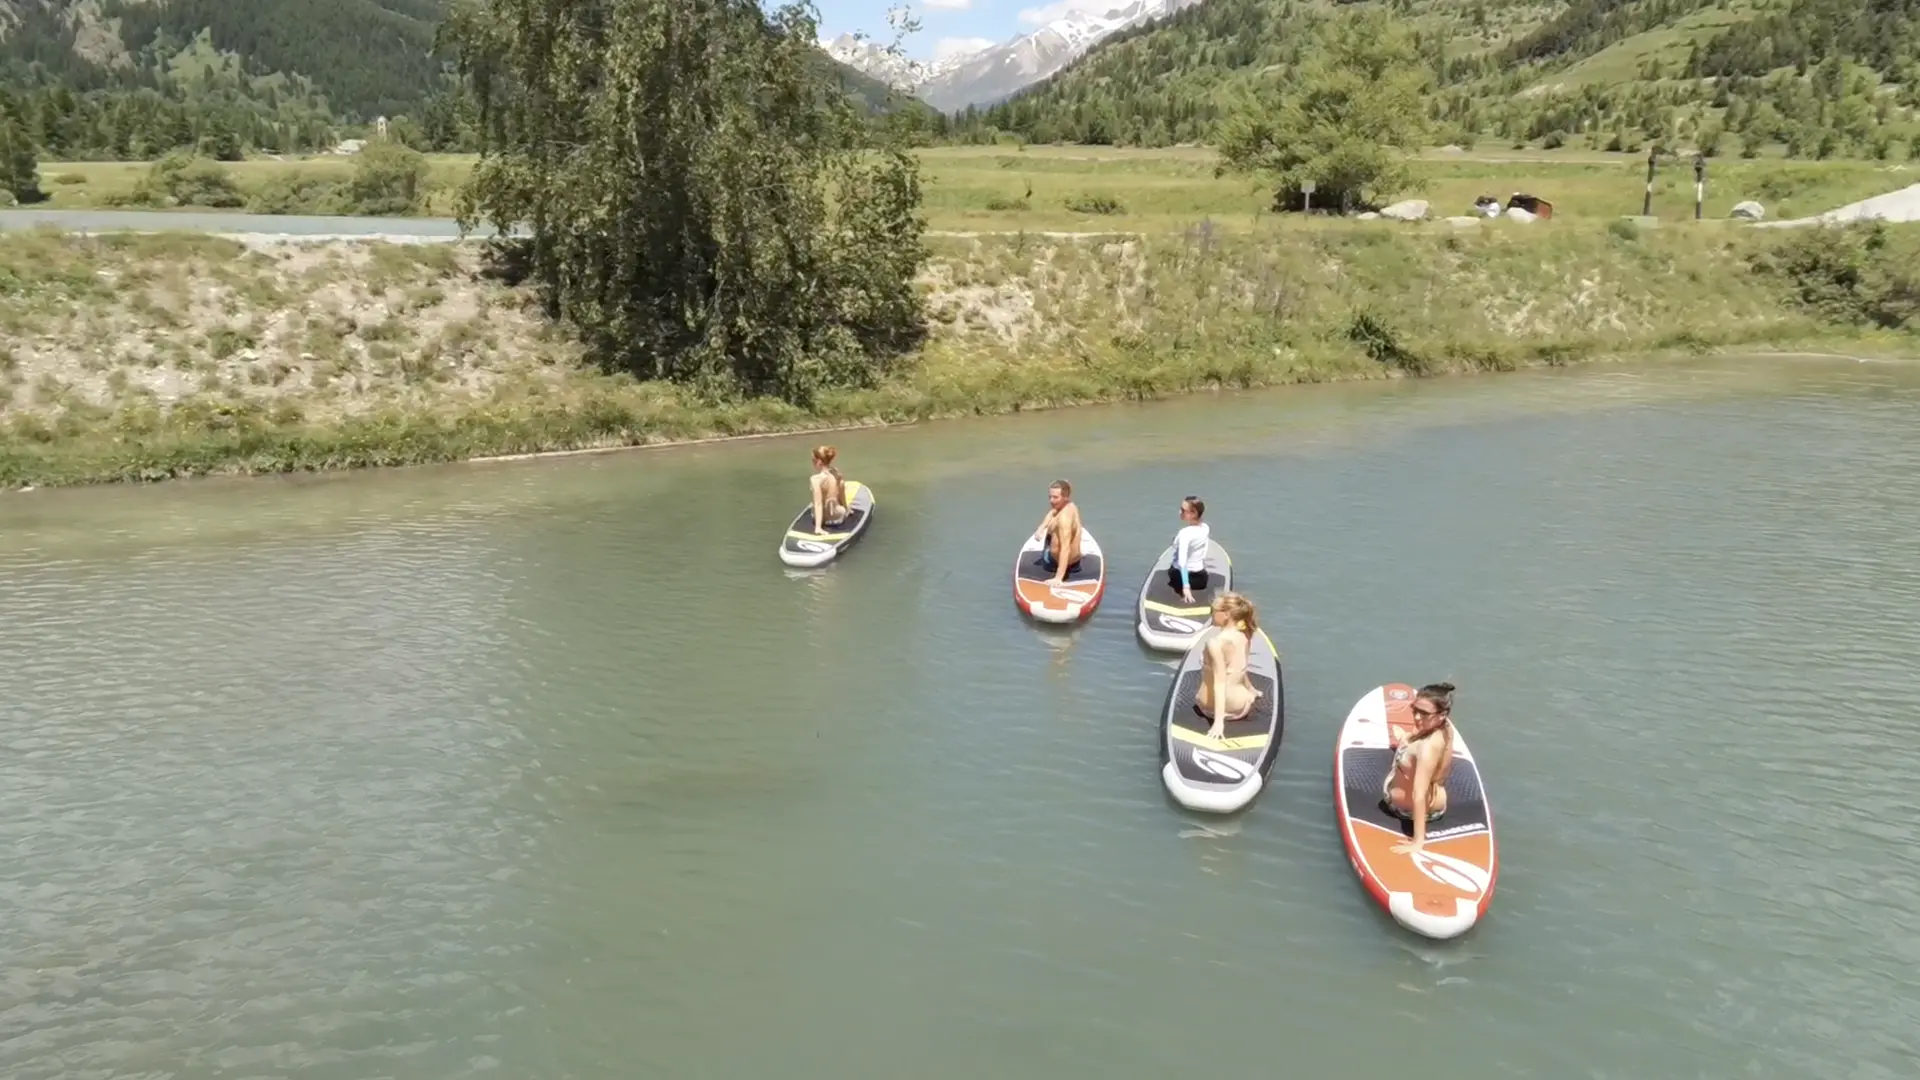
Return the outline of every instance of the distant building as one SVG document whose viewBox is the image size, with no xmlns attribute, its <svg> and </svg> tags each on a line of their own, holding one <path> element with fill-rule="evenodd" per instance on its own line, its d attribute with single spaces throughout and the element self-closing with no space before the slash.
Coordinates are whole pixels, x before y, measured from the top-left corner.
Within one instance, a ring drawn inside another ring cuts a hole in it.
<svg viewBox="0 0 1920 1080">
<path fill-rule="evenodd" d="M 341 155 L 357 154 L 364 150 L 369 140 L 365 139 L 347 139 L 339 142 L 332 148 L 331 153 Z M 389 137 L 389 121 L 384 115 L 374 120 L 375 140 L 384 141 Z"/>
</svg>

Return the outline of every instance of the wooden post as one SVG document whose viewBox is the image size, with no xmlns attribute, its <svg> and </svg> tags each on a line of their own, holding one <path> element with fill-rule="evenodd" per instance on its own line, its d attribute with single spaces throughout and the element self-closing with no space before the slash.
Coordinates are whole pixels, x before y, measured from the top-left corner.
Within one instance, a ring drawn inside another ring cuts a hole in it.
<svg viewBox="0 0 1920 1080">
<path fill-rule="evenodd" d="M 1704 154 L 1696 153 L 1694 160 L 1694 170 L 1696 178 L 1696 186 L 1695 220 L 1701 220 L 1703 216 L 1704 188 L 1704 178 L 1706 167 L 1706 162 Z"/>
<path fill-rule="evenodd" d="M 1651 206 L 1658 148 L 1656 144 L 1649 146 L 1648 169 L 1644 195 L 1642 217 L 1651 216 Z"/>
</svg>

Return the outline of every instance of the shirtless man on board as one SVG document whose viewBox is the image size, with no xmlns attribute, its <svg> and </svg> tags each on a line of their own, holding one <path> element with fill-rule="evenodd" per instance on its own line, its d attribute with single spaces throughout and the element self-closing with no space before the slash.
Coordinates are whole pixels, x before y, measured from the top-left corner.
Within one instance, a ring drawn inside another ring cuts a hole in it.
<svg viewBox="0 0 1920 1080">
<path fill-rule="evenodd" d="M 1054 482 L 1049 488 L 1049 509 L 1034 536 L 1046 540 L 1038 561 L 1042 568 L 1053 572 L 1052 584 L 1061 584 L 1068 573 L 1079 568 L 1081 559 L 1080 536 L 1082 524 L 1078 506 L 1071 501 L 1072 484 L 1063 479 Z"/>
</svg>

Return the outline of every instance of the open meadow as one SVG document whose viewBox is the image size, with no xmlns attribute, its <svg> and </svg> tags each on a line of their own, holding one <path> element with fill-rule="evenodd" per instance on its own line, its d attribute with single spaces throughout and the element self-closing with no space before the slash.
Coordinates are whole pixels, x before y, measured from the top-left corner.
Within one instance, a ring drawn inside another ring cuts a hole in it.
<svg viewBox="0 0 1920 1080">
<path fill-rule="evenodd" d="M 1206 220 L 1234 230 L 1272 220 L 1268 192 L 1250 176 L 1215 176 L 1215 154 L 1203 147 L 1150 150 L 1084 146 L 932 147 L 921 151 L 925 206 L 930 228 L 939 232 L 1168 232 Z M 1417 163 L 1418 184 L 1403 197 L 1427 199 L 1434 217 L 1470 213 L 1476 196 L 1506 197 L 1519 192 L 1550 200 L 1558 218 L 1599 219 L 1640 214 L 1646 169 L 1645 153 L 1613 154 L 1589 150 L 1465 151 L 1450 148 L 1425 152 Z M 1791 160 L 1767 155 L 1756 159 L 1716 158 L 1708 163 L 1705 217 L 1724 220 L 1734 205 L 1748 199 L 1760 202 L 1771 220 L 1813 214 L 1914 183 L 1920 172 L 1908 163 Z M 42 186 L 51 198 L 40 206 L 63 209 L 133 206 L 134 191 L 151 166 L 141 162 L 42 162 Z M 251 210 L 261 208 L 254 197 L 272 182 L 292 176 L 327 181 L 344 181 L 354 169 L 351 155 L 296 159 L 257 159 L 223 165 Z M 1689 159 L 1663 161 L 1656 176 L 1653 213 L 1664 220 L 1691 219 L 1694 179 Z M 424 212 L 430 217 L 452 215 L 456 189 L 471 168 L 471 156 L 431 155 Z"/>
</svg>

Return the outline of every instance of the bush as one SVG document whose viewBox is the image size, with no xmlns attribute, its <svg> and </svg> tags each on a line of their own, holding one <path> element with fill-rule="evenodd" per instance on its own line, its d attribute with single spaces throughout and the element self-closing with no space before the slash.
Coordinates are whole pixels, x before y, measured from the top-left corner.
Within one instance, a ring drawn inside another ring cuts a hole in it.
<svg viewBox="0 0 1920 1080">
<path fill-rule="evenodd" d="M 151 206 L 190 206 L 214 208 L 239 208 L 245 201 L 226 169 L 216 162 L 177 150 L 156 161 L 136 187 L 132 199 L 134 203 Z"/>
<path fill-rule="evenodd" d="M 1114 197 L 1103 195 L 1082 195 L 1066 198 L 1064 205 L 1070 211 L 1076 213 L 1102 215 L 1116 215 L 1125 213 L 1125 207 Z"/>
<path fill-rule="evenodd" d="M 248 199 L 247 208 L 254 213 L 271 215 L 336 214 L 345 211 L 345 197 L 338 182 L 309 172 L 294 172 L 274 175 Z"/>
<path fill-rule="evenodd" d="M 1609 234 L 1623 241 L 1634 241 L 1640 239 L 1641 231 L 1639 225 L 1636 221 L 1626 218 L 1614 218 L 1609 221 L 1606 227 Z"/>
<path fill-rule="evenodd" d="M 353 175 L 346 188 L 345 200 L 353 213 L 372 216 L 401 216 L 417 213 L 423 206 L 428 189 L 428 167 L 424 155 L 396 141 L 375 141 L 367 144 L 356 158 Z"/>
<path fill-rule="evenodd" d="M 1784 284 L 1795 303 L 1823 318 L 1842 323 L 1868 324 L 1882 328 L 1920 330 L 1920 233 L 1905 229 L 1896 234 L 1880 221 L 1856 225 L 1815 227 L 1799 230 L 1773 248 L 1755 254 L 1750 261 L 1754 271 Z"/>
</svg>

